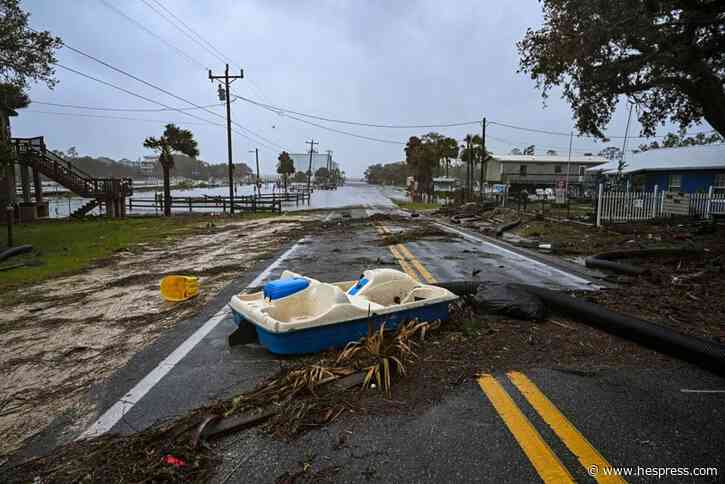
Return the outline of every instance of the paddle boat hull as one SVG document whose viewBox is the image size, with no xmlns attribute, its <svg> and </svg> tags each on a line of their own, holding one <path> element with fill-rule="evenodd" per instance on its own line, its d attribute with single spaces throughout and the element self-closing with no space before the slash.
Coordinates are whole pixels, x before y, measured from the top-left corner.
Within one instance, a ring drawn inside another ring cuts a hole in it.
<svg viewBox="0 0 725 484">
<path fill-rule="evenodd" d="M 449 316 L 449 304 L 457 297 L 445 289 L 419 283 L 404 273 L 390 269 L 378 269 L 365 272 L 361 280 L 327 284 L 286 271 L 279 280 L 269 284 L 279 284 L 256 294 L 241 294 L 233 297 L 230 303 L 235 322 L 241 329 L 251 324 L 255 329 L 259 342 L 272 353 L 287 355 L 314 353 L 343 347 L 348 343 L 360 339 L 381 326 L 393 330 L 401 324 L 412 320 L 427 321 L 446 321 Z"/>
</svg>

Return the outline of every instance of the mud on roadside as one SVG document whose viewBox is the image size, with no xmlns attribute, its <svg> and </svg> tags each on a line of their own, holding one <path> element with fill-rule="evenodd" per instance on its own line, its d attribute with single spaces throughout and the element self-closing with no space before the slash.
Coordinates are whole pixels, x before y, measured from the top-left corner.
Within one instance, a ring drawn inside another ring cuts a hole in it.
<svg viewBox="0 0 725 484">
<path fill-rule="evenodd" d="M 205 227 L 202 223 L 198 232 L 168 244 L 140 244 L 97 263 L 89 269 L 76 274 L 57 278 L 16 291 L 5 300 L 0 319 L 0 371 L 4 376 L 4 384 L 0 394 L 0 455 L 12 452 L 30 437 L 46 428 L 57 417 L 70 415 L 79 429 L 88 424 L 94 412 L 87 394 L 90 388 L 127 363 L 133 355 L 153 341 L 179 321 L 192 317 L 230 281 L 251 268 L 255 261 L 269 256 L 288 240 L 316 222 L 313 217 L 280 217 L 271 219 L 220 223 L 215 227 Z M 198 297 L 183 303 L 167 303 L 159 296 L 158 281 L 171 272 L 199 276 L 201 291 Z"/>
</svg>

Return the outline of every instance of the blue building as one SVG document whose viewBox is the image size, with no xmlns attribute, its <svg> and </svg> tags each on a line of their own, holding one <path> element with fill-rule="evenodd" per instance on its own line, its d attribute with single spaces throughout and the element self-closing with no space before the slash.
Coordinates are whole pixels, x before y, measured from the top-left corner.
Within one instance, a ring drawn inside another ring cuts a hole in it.
<svg viewBox="0 0 725 484">
<path fill-rule="evenodd" d="M 628 179 L 631 189 L 637 191 L 652 191 L 656 185 L 658 190 L 687 193 L 708 192 L 711 186 L 714 193 L 725 194 L 725 144 L 713 144 L 671 148 L 659 148 L 629 155 L 625 159 L 626 165 L 622 172 Z M 618 161 L 612 161 L 607 164 L 590 169 L 589 171 L 599 171 L 605 175 L 613 175 L 617 173 Z"/>
</svg>

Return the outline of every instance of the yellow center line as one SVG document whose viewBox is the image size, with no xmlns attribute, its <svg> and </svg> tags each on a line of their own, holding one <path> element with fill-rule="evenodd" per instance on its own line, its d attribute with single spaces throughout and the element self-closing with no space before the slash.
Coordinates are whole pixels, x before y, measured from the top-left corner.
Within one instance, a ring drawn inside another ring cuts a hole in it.
<svg viewBox="0 0 725 484">
<path fill-rule="evenodd" d="M 398 252 L 396 248 L 392 246 L 389 246 L 389 250 L 396 259 L 403 270 L 410 276 L 415 279 L 419 281 L 421 279 L 412 267 L 411 267 L 402 255 Z"/>
<path fill-rule="evenodd" d="M 549 483 L 573 483 L 574 479 L 531 423 L 501 385 L 492 375 L 487 374 L 480 377 L 478 381 L 481 388 L 491 402 L 544 482 Z"/>
<path fill-rule="evenodd" d="M 520 372 L 513 371 L 506 374 L 510 380 L 573 454 L 577 456 L 579 461 L 585 469 L 611 469 L 611 465 L 558 409 L 529 378 Z M 594 478 L 600 483 L 626 483 L 620 476 L 600 476 L 601 472 Z"/>
<path fill-rule="evenodd" d="M 400 266 L 408 275 L 419 281 L 422 279 L 419 276 L 411 266 L 400 253 L 395 246 L 388 246 L 389 250 Z M 383 225 L 375 224 L 376 229 L 380 235 L 386 235 L 391 233 L 388 228 Z"/>
<path fill-rule="evenodd" d="M 404 271 L 419 281 L 422 279 L 429 283 L 433 283 L 437 282 L 436 278 L 426 268 L 413 254 L 408 247 L 401 243 L 399 244 L 388 246 L 389 250 L 398 261 Z M 392 233 L 385 225 L 376 225 L 377 231 L 382 235 L 388 235 Z M 417 271 L 417 273 L 412 269 L 411 264 Z"/>
<path fill-rule="evenodd" d="M 435 278 L 422 264 L 410 251 L 404 244 L 399 244 L 396 246 L 400 251 L 413 265 L 428 283 L 434 283 L 438 281 Z"/>
</svg>

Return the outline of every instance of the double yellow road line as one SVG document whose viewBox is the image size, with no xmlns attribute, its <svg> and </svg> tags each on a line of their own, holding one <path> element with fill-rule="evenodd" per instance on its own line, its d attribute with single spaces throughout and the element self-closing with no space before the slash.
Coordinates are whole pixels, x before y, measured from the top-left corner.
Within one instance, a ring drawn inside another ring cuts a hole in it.
<svg viewBox="0 0 725 484">
<path fill-rule="evenodd" d="M 544 482 L 559 483 L 574 483 L 574 478 L 497 379 L 489 373 L 478 378 L 479 385 L 522 449 Z M 507 373 L 507 377 L 555 434 L 576 457 L 586 471 L 599 470 L 612 467 L 608 462 L 527 376 L 519 372 L 513 371 Z M 592 476 L 598 483 L 626 483 L 621 477 L 600 475 L 596 473 Z"/>
<path fill-rule="evenodd" d="M 478 379 L 479 385 L 543 481 L 547 483 L 574 483 L 575 479 L 494 375 L 485 374 Z M 585 470 L 612 468 L 608 462 L 530 379 L 522 373 L 511 370 L 506 376 L 554 433 L 576 457 Z M 391 253 L 403 270 L 413 278 L 430 283 L 437 282 L 435 278 L 403 243 L 388 246 Z M 618 476 L 602 476 L 597 474 L 593 476 L 597 482 L 622 484 L 627 482 Z M 375 226 L 378 233 L 383 236 L 393 234 L 388 228 L 381 224 Z"/>
<path fill-rule="evenodd" d="M 403 243 L 388 246 L 391 253 L 403 270 L 410 276 L 419 281 L 423 281 L 429 283 L 435 283 L 437 280 Z M 375 225 L 376 229 L 380 235 L 392 235 L 391 231 L 383 225 Z"/>
</svg>

